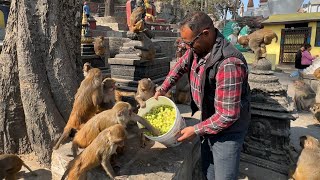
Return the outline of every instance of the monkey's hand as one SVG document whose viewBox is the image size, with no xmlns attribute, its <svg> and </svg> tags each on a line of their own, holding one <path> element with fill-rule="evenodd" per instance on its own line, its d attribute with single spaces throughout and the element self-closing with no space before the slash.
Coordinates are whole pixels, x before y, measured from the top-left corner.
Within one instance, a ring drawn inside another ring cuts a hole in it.
<svg viewBox="0 0 320 180">
<path fill-rule="evenodd" d="M 139 103 L 141 108 L 145 108 L 146 106 L 146 102 L 143 101 Z"/>
</svg>

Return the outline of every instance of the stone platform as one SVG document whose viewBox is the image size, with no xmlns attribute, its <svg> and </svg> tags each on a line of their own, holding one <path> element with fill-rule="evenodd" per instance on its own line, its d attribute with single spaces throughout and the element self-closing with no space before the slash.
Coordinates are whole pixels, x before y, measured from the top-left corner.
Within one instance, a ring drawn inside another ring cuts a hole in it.
<svg viewBox="0 0 320 180">
<path fill-rule="evenodd" d="M 157 142 L 149 141 L 145 148 L 141 148 L 139 145 L 139 140 L 136 135 L 137 129 L 136 125 L 128 128 L 130 138 L 127 140 L 124 154 L 117 157 L 117 163 L 120 168 L 118 171 L 119 175 L 129 180 L 148 179 L 158 180 L 163 179 L 191 180 L 193 176 L 196 177 L 200 177 L 199 165 L 200 151 L 200 143 L 199 139 L 193 140 L 195 141 L 183 143 L 176 147 L 168 148 Z M 52 173 L 52 179 L 56 180 L 60 179 L 64 172 L 68 162 L 73 159 L 71 149 L 71 143 L 68 143 L 59 148 L 58 150 L 53 152 L 52 157 L 52 163 L 51 167 Z M 109 179 L 102 167 L 98 167 L 88 172 L 87 177 L 88 180 L 102 180 Z M 185 121 L 189 125 L 193 125 L 199 121 L 195 119 L 189 119 Z"/>
</svg>

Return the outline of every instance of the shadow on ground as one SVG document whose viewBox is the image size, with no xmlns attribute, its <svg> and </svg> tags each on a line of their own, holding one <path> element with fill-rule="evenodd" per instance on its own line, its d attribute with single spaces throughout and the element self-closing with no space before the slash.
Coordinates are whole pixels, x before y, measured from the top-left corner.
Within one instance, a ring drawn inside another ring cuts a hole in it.
<svg viewBox="0 0 320 180">
<path fill-rule="evenodd" d="M 32 180 L 48 180 L 52 179 L 52 176 L 51 171 L 50 171 L 46 169 L 39 169 L 32 172 L 36 173 L 36 175 L 33 175 L 31 172 L 27 171 L 21 171 L 18 173 L 18 177 L 20 177 L 17 179 Z"/>
</svg>

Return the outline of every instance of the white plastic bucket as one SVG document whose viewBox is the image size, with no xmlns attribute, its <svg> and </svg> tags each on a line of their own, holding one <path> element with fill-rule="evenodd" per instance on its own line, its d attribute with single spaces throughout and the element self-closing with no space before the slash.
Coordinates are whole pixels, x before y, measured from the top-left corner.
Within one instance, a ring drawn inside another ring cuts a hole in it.
<svg viewBox="0 0 320 180">
<path fill-rule="evenodd" d="M 182 143 L 177 141 L 177 133 L 181 130 L 186 127 L 186 124 L 184 119 L 181 115 L 178 108 L 177 107 L 173 101 L 168 98 L 164 96 L 159 96 L 157 101 L 154 97 L 147 100 L 146 103 L 146 107 L 144 108 L 140 108 L 138 112 L 138 115 L 142 117 L 143 116 L 147 113 L 154 107 L 156 107 L 162 105 L 168 105 L 175 108 L 176 114 L 176 116 L 174 124 L 168 132 L 160 136 L 155 137 L 144 134 L 148 139 L 159 142 L 168 147 L 172 147 L 177 146 Z"/>
</svg>

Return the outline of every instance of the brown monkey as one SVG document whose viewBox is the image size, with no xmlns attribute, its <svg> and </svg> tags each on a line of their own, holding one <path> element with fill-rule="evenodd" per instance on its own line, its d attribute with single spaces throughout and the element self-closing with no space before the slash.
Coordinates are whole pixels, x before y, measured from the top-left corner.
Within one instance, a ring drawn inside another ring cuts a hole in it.
<svg viewBox="0 0 320 180">
<path fill-rule="evenodd" d="M 190 94 L 190 87 L 187 74 L 185 74 L 177 81 L 175 91 L 173 97 L 174 101 L 179 104 L 187 104 L 189 103 L 191 99 Z"/>
<path fill-rule="evenodd" d="M 308 136 L 301 136 L 300 139 L 300 145 L 302 149 L 301 153 L 298 159 L 297 166 L 294 173 L 292 177 L 296 180 L 320 180 L 320 168 L 319 170 L 320 164 L 320 147 L 318 139 L 315 138 L 311 136 L 307 135 Z"/>
<path fill-rule="evenodd" d="M 316 77 L 319 81 L 320 77 L 320 68 L 317 68 L 314 72 L 313 74 L 315 78 Z"/>
<path fill-rule="evenodd" d="M 262 56 L 262 52 L 260 51 L 264 51 L 265 53 L 263 54 L 266 54 L 266 49 L 265 46 L 271 44 L 273 38 L 276 38 L 276 42 L 278 41 L 278 37 L 276 33 L 271 30 L 267 29 L 261 29 L 252 33 L 247 36 L 242 36 L 238 39 L 238 43 L 245 47 L 248 46 L 254 51 L 256 60 L 258 60 L 262 57 L 264 57 L 266 56 Z"/>
<path fill-rule="evenodd" d="M 99 37 L 95 38 L 94 43 L 94 48 L 95 54 L 101 57 L 103 57 L 105 54 L 106 50 L 105 41 L 103 36 L 97 36 Z"/>
<path fill-rule="evenodd" d="M 142 46 L 134 46 L 135 49 L 138 49 L 142 51 L 137 54 L 141 59 L 142 60 L 154 60 L 156 52 L 155 47 L 153 43 L 149 37 L 143 32 L 140 33 L 138 33 L 138 40 L 141 41 Z"/>
<path fill-rule="evenodd" d="M 140 32 L 144 30 L 144 21 L 142 17 L 146 12 L 144 7 L 140 6 L 139 6 L 137 7 L 133 10 L 133 11 L 130 16 L 130 28 L 129 26 L 130 31 L 135 33 Z"/>
<path fill-rule="evenodd" d="M 31 174 L 36 176 L 37 174 L 30 169 L 17 155 L 11 154 L 4 154 L 0 155 L 0 179 L 12 180 L 16 180 L 16 174 L 21 170 L 22 166 L 26 167 L 31 173 Z"/>
<path fill-rule="evenodd" d="M 110 78 L 105 78 L 102 82 L 103 94 L 103 98 L 102 102 L 99 107 L 99 112 L 110 109 L 113 107 L 116 101 L 115 97 L 116 85 L 115 86 L 116 82 L 114 79 Z"/>
<path fill-rule="evenodd" d="M 313 115 L 315 120 L 316 119 L 319 123 L 320 121 L 320 103 L 315 103 L 310 109 L 310 110 Z"/>
<path fill-rule="evenodd" d="M 72 134 L 75 130 L 79 130 L 83 124 L 87 122 L 90 118 L 94 116 L 98 109 L 103 97 L 101 83 L 102 85 L 102 75 L 101 70 L 97 68 L 94 68 L 89 70 L 88 74 L 85 78 L 81 83 L 76 94 L 72 110 L 68 121 L 64 129 L 63 133 L 54 147 L 54 149 L 58 149 L 60 144 L 67 139 L 68 136 L 73 136 Z"/>
<path fill-rule="evenodd" d="M 73 180 L 82 179 L 86 179 L 86 172 L 95 167 L 99 166 L 100 163 L 106 172 L 108 176 L 109 176 L 113 179 L 115 175 L 114 171 L 110 163 L 110 159 L 111 155 L 115 154 L 118 147 L 124 147 L 124 142 L 126 138 L 126 134 L 125 127 L 119 124 L 115 124 L 115 125 L 103 130 L 83 152 L 68 164 L 67 169 L 62 177 L 64 180 L 68 173 L 68 179 Z"/>
<path fill-rule="evenodd" d="M 117 102 L 113 108 L 100 113 L 95 116 L 82 127 L 76 134 L 73 140 L 72 147 L 74 157 L 77 153 L 78 147 L 85 148 L 90 145 L 100 132 L 109 127 L 116 124 L 122 124 L 125 128 L 130 120 L 141 123 L 142 124 L 155 135 L 159 135 L 159 132 L 146 120 L 132 112 L 131 109 L 132 108 L 130 104 L 125 102 Z"/>
<path fill-rule="evenodd" d="M 135 98 L 136 100 L 139 104 L 141 108 L 145 108 L 146 106 L 146 105 L 145 101 L 149 99 L 154 96 L 154 95 L 156 91 L 156 86 L 154 82 L 149 78 L 142 78 L 138 83 L 138 87 L 137 92 Z"/>
<path fill-rule="evenodd" d="M 83 69 L 83 74 L 85 78 L 88 74 L 88 71 L 93 68 L 91 65 L 91 63 L 87 62 L 85 64 L 84 62 Z"/>
<path fill-rule="evenodd" d="M 310 86 L 311 85 L 305 84 L 303 80 L 298 80 L 294 82 L 295 91 L 294 100 L 298 111 L 309 110 L 311 106 L 315 103 L 315 98 L 316 94 L 315 93 Z"/>
</svg>

